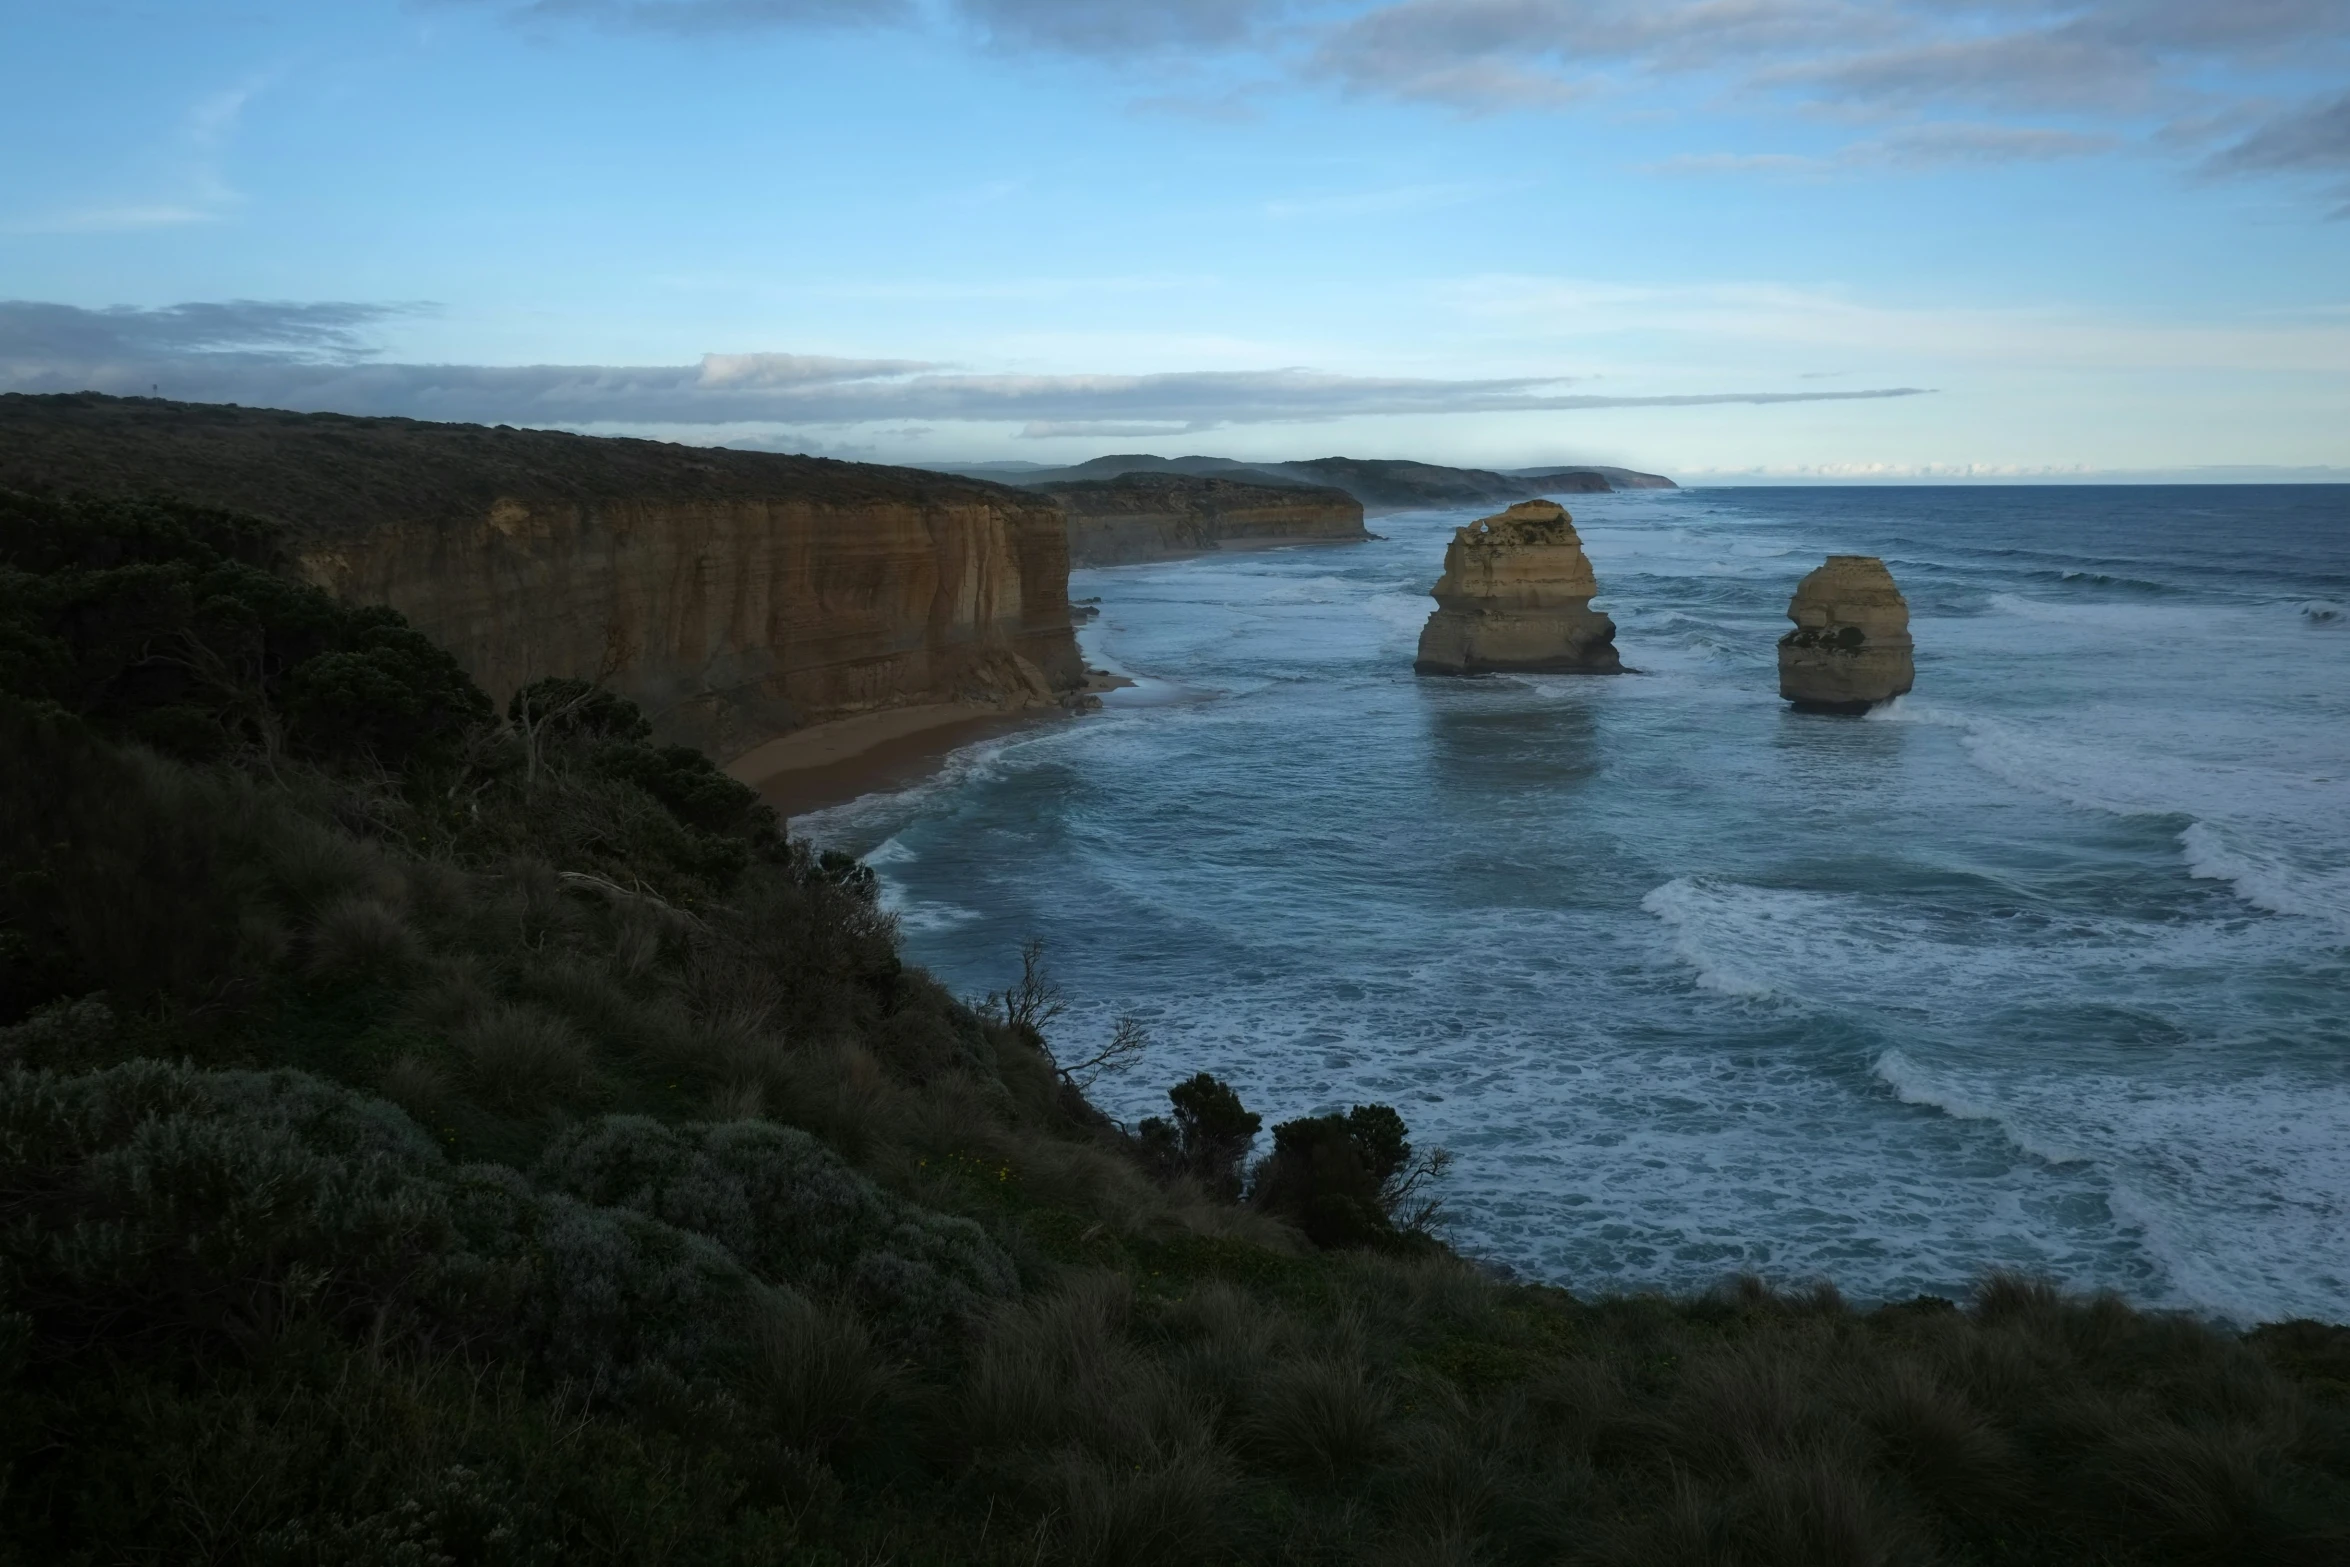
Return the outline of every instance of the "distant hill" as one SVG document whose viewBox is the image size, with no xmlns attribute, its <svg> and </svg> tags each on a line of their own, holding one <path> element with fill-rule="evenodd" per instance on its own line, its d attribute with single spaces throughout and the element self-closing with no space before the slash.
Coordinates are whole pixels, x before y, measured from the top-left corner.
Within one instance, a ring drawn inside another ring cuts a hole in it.
<svg viewBox="0 0 2350 1567">
<path fill-rule="evenodd" d="M 1557 465 L 1506 473 L 1398 460 L 1333 457 L 1291 462 L 1255 463 L 1203 455 L 1168 458 L 1140 453 L 1108 455 L 1057 469 L 1012 461 L 952 467 L 941 471 L 1026 487 L 1051 488 L 1141 473 L 1163 473 L 1222 478 L 1250 484 L 1341 488 L 1371 512 L 1472 505 L 1504 505 L 1535 496 L 1602 492 L 1617 488 L 1676 488 L 1669 478 L 1615 467 Z"/>
<path fill-rule="evenodd" d="M 1676 482 L 1664 476 L 1612 466 L 1587 465 L 1567 467 L 1548 467 L 1508 470 L 1513 477 L 1539 480 L 1561 475 L 1599 475 L 1614 489 L 1679 489 Z"/>
</svg>

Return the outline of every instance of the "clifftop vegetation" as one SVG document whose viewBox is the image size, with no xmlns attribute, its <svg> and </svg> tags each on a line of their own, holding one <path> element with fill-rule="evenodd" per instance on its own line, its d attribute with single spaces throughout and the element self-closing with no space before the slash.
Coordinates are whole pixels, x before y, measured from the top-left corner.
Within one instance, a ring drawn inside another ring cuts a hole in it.
<svg viewBox="0 0 2350 1567">
<path fill-rule="evenodd" d="M 279 523 L 327 533 L 405 522 L 478 519 L 498 499 L 577 501 L 650 494 L 681 502 L 789 496 L 819 505 L 874 501 L 975 502 L 1043 509 L 1049 502 L 1003 486 L 943 474 L 828 459 L 536 430 L 67 393 L 0 395 L 0 488 L 29 492 L 170 498 L 253 513 Z"/>
<path fill-rule="evenodd" d="M 1440 1161 L 1384 1106 L 1267 1122 L 1211 1076 L 1175 1085 L 1166 1115 L 1123 1130 L 1085 1102 L 1086 1072 L 1133 1059 L 1140 1037 L 1066 1038 L 1042 954 L 1007 955 L 1007 989 L 972 1004 L 908 964 L 863 868 L 791 842 L 771 813 L 692 750 L 655 746 L 629 704 L 581 682 L 539 681 L 498 712 L 452 661 L 388 611 L 348 608 L 287 580 L 268 524 L 193 506 L 0 496 L 0 1562 L 443 1563 L 1009 1562 L 1972 1563 L 2340 1562 L 2350 1550 L 2350 1332 L 2304 1322 L 2247 1334 L 1996 1278 L 1963 1306 L 1932 1298 L 1859 1311 L 1824 1287 L 1787 1295 L 1748 1281 L 1701 1299 L 1586 1298 L 1486 1277 L 1426 1235 Z"/>
</svg>

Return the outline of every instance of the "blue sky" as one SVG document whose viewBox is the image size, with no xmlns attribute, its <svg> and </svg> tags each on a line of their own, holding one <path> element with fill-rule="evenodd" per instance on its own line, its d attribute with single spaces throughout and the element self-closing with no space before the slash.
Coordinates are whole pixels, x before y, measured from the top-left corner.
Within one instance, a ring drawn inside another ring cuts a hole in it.
<svg viewBox="0 0 2350 1567">
<path fill-rule="evenodd" d="M 2007 476 L 2350 467 L 2350 0 L 1300 0 L 867 0 L 182 0 L 175 4 L 1 0 L 0 390 L 78 387 L 640 433 L 899 461 L 1074 460 L 1105 451 L 1400 456 L 1494 465 L 1613 460 L 1689 476 Z"/>
</svg>

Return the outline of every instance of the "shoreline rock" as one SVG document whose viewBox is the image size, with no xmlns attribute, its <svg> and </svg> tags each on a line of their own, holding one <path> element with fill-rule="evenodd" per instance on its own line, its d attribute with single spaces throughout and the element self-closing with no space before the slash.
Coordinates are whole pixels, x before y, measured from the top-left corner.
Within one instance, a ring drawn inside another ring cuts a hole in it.
<svg viewBox="0 0 2350 1567">
<path fill-rule="evenodd" d="M 1446 552 L 1444 573 L 1431 592 L 1439 606 L 1423 628 L 1414 667 L 1422 675 L 1466 675 L 1490 672 L 1554 672 L 1612 674 L 1623 672 L 1611 618 L 1589 607 L 1598 585 L 1568 512 L 1554 501 L 1530 500 L 1457 530 Z"/>
<path fill-rule="evenodd" d="M 1908 606 L 1880 557 L 1835 554 L 1802 580 L 1791 600 L 1788 613 L 1796 628 L 1778 641 L 1781 696 L 1802 711 L 1858 714 L 1910 691 L 1914 683 L 1914 660 Z"/>
</svg>

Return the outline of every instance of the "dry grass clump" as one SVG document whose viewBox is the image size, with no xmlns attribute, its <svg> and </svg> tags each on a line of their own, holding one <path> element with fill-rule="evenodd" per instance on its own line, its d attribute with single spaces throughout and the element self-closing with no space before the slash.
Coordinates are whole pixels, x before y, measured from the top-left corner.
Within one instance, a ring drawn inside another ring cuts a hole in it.
<svg viewBox="0 0 2350 1567">
<path fill-rule="evenodd" d="M 586 1102 L 596 1087 L 593 1051 L 578 1029 L 565 1019 L 532 1006 L 500 1002 L 452 1031 L 452 1042 L 466 1064 L 472 1093 L 490 1107 L 514 1115 L 542 1109 L 575 1107 Z"/>
<path fill-rule="evenodd" d="M 1230 1460 L 1215 1450 L 1193 1449 L 1151 1455 L 1146 1461 L 1129 1464 L 1070 1449 L 1056 1456 L 1050 1473 L 1059 1528 L 1054 1559 L 1079 1567 L 1165 1567 L 1215 1560 L 1223 1547 L 1223 1504 L 1236 1485 Z"/>
<path fill-rule="evenodd" d="M 382 898 L 362 893 L 337 899 L 319 913 L 308 934 L 310 969 L 321 978 L 360 982 L 397 976 L 417 960 L 420 945 L 398 912 Z"/>
<path fill-rule="evenodd" d="M 821 1457 L 868 1434 L 890 1405 L 908 1392 L 908 1381 L 900 1366 L 883 1354 L 854 1312 L 844 1307 L 817 1302 L 791 1292 L 782 1292 L 760 1325 L 742 1391 L 754 1413 L 787 1449 Z"/>
<path fill-rule="evenodd" d="M 1384 1456 L 1392 1445 L 1390 1401 L 1357 1364 L 1318 1358 L 1294 1361 L 1270 1373 L 1258 1389 L 1240 1433 L 1244 1446 L 1284 1473 L 1311 1485 L 1327 1486 L 1357 1475 Z"/>
</svg>

